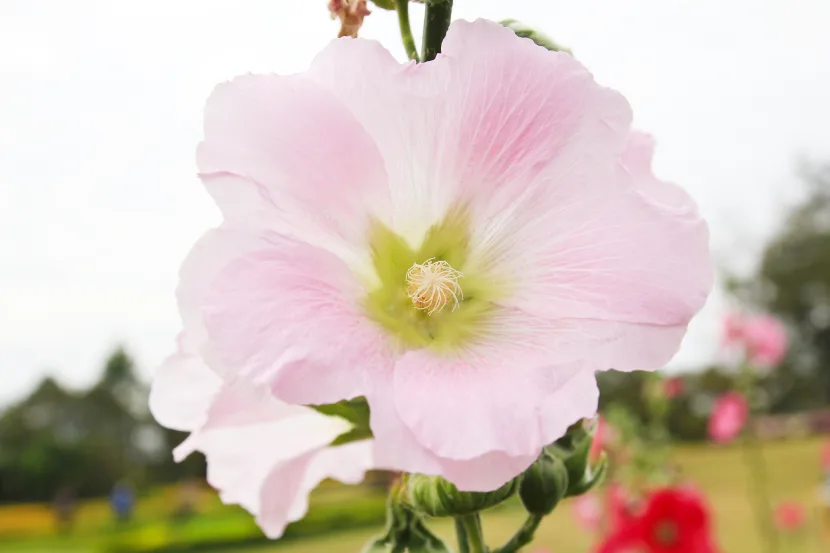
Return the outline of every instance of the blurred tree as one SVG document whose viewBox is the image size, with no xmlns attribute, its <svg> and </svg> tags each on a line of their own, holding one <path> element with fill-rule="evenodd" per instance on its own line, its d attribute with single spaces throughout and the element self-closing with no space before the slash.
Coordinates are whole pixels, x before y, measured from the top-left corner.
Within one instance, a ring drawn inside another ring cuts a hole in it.
<svg viewBox="0 0 830 553">
<path fill-rule="evenodd" d="M 736 286 L 736 293 L 747 301 L 782 318 L 793 330 L 794 343 L 787 363 L 770 376 L 769 391 L 773 411 L 790 411 L 816 407 L 830 403 L 830 165 L 804 168 L 801 175 L 806 194 L 803 200 L 790 211 L 780 231 L 765 248 L 756 274 Z"/>
<path fill-rule="evenodd" d="M 147 408 L 148 389 L 136 375 L 133 361 L 123 349 L 117 348 L 107 359 L 99 381 L 86 391 L 76 392 L 67 391 L 51 378 L 45 378 L 28 397 L 5 410 L 0 417 L 0 501 L 50 501 L 60 489 L 68 489 L 78 496 L 98 496 L 108 494 L 117 481 L 127 478 L 139 486 L 145 483 L 175 481 L 187 476 L 203 476 L 205 463 L 197 455 L 180 465 L 174 464 L 170 451 L 184 438 L 184 434 L 164 430 L 153 422 Z"/>
</svg>

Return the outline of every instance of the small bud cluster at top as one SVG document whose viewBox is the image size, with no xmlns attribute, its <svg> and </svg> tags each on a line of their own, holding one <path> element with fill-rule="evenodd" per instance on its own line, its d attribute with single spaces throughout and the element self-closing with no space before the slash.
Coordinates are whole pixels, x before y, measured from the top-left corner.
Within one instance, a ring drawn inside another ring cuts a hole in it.
<svg viewBox="0 0 830 553">
<path fill-rule="evenodd" d="M 328 6 L 332 19 L 339 18 L 341 23 L 341 28 L 337 37 L 350 37 L 357 38 L 359 29 L 362 27 L 364 17 L 371 14 L 367 6 L 367 0 L 329 0 Z"/>
</svg>

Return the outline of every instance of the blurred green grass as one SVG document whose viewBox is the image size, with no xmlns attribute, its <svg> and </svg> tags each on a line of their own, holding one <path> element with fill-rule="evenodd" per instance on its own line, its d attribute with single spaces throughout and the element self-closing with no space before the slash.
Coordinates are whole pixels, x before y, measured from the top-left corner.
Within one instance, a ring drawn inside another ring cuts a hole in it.
<svg viewBox="0 0 830 553">
<path fill-rule="evenodd" d="M 105 500 L 84 504 L 76 530 L 70 536 L 58 536 L 51 532 L 51 517 L 47 522 L 49 530 L 43 531 L 44 513 L 49 517 L 48 508 L 43 506 L 14 506 L 0 508 L 0 551 L 14 553 L 99 553 L 103 551 L 156 551 L 165 544 L 178 544 L 178 551 L 210 551 L 216 553 L 280 553 L 358 552 L 367 539 L 381 530 L 384 498 L 377 491 L 328 483 L 313 494 L 311 512 L 305 520 L 289 527 L 285 540 L 270 543 L 264 540 L 250 516 L 239 508 L 222 506 L 212 492 L 206 492 L 199 505 L 200 516 L 178 524 L 169 521 L 175 490 L 157 490 L 142 499 L 134 521 L 120 530 L 111 520 Z M 763 549 L 745 493 L 750 482 L 743 465 L 739 446 L 678 446 L 675 456 L 684 477 L 691 480 L 706 492 L 713 506 L 717 536 L 725 553 L 756 553 Z M 774 503 L 783 500 L 797 500 L 808 509 L 808 525 L 803 535 L 785 539 L 782 553 L 816 553 L 830 551 L 830 541 L 820 542 L 821 531 L 818 492 L 821 479 L 818 457 L 821 439 L 800 439 L 767 443 L 763 446 L 769 469 L 770 494 Z M 534 547 L 545 546 L 558 553 L 588 553 L 592 544 L 592 536 L 576 527 L 567 501 L 540 528 Z M 484 526 L 491 546 L 505 541 L 522 520 L 523 514 L 515 502 L 484 514 Z M 452 525 L 442 519 L 431 524 L 439 534 L 451 540 Z M 14 528 L 26 529 L 25 517 L 37 519 L 39 526 L 30 521 L 26 539 L 12 539 Z"/>
</svg>

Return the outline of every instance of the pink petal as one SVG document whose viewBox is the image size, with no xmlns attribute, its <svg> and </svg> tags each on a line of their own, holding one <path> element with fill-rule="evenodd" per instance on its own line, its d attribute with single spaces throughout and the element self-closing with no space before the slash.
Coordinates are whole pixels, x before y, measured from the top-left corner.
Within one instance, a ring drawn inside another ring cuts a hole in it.
<svg viewBox="0 0 830 553">
<path fill-rule="evenodd" d="M 243 255 L 247 252 L 260 249 L 268 244 L 268 234 L 235 229 L 219 228 L 206 232 L 194 246 L 182 264 L 179 273 L 179 284 L 176 290 L 176 294 L 179 310 L 193 353 L 201 353 L 207 337 L 202 314 L 205 299 L 216 276 L 235 257 Z"/>
<path fill-rule="evenodd" d="M 395 365 L 393 388 L 395 405 L 401 418 L 420 443 L 440 457 L 458 460 L 472 459 L 495 451 L 511 457 L 537 456 L 542 448 L 562 436 L 570 425 L 580 419 L 595 416 L 598 394 L 593 372 L 582 368 L 580 364 L 553 366 L 544 364 L 547 351 L 530 343 L 519 341 L 515 344 L 492 342 L 472 347 L 461 357 L 451 356 L 442 357 L 426 350 L 410 351 L 403 355 Z"/>
<path fill-rule="evenodd" d="M 192 434 L 176 452 L 179 459 L 195 450 L 203 452 L 208 460 L 208 483 L 220 490 L 223 502 L 238 504 L 256 516 L 258 523 L 269 537 L 278 538 L 288 523 L 302 517 L 308 508 L 307 495 L 325 477 L 342 477 L 352 483 L 371 466 L 371 443 L 359 442 L 342 447 L 327 449 L 332 440 L 349 429 L 349 424 L 342 419 L 324 416 L 309 408 L 285 405 L 275 399 L 264 389 L 258 389 L 238 382 L 224 388 L 211 406 L 209 417 L 204 426 Z"/>
<path fill-rule="evenodd" d="M 247 253 L 229 262 L 219 273 L 205 299 L 202 310 L 213 353 L 221 365 L 233 368 L 234 374 L 259 382 L 269 382 L 278 396 L 293 403 L 328 403 L 365 394 L 367 374 L 389 364 L 387 351 L 381 334 L 361 313 L 356 302 L 363 294 L 348 267 L 337 257 L 324 250 L 281 237 L 265 248 Z"/>
<path fill-rule="evenodd" d="M 420 443 L 412 432 L 399 417 L 393 403 L 391 384 L 390 379 L 378 379 L 379 386 L 369 398 L 371 406 L 371 424 L 374 437 L 375 450 L 374 455 L 376 467 L 399 471 L 442 476 L 464 491 L 490 491 L 496 489 L 523 472 L 535 461 L 536 455 L 513 457 L 494 451 L 475 458 L 464 460 L 455 460 L 439 457 Z"/>
<path fill-rule="evenodd" d="M 156 420 L 165 427 L 183 431 L 193 431 L 204 423 L 211 403 L 221 387 L 223 381 L 209 369 L 199 357 L 195 355 L 191 344 L 185 334 L 181 333 L 178 338 L 178 350 L 166 359 L 156 371 L 152 383 L 149 399 L 150 410 Z"/>
<path fill-rule="evenodd" d="M 198 165 L 207 185 L 233 226 L 247 210 L 240 210 L 233 204 L 239 201 L 250 207 L 257 198 L 262 209 L 296 228 L 293 234 L 321 245 L 321 241 L 337 246 L 361 240 L 371 214 L 380 215 L 388 212 L 389 190 L 382 159 L 372 140 L 342 102 L 318 84 L 301 76 L 247 75 L 218 86 L 206 103 L 204 128 L 205 138 L 198 150 Z M 236 179 L 215 179 L 227 175 L 241 177 Z M 239 194 L 232 193 L 229 187 L 239 188 Z"/>
<path fill-rule="evenodd" d="M 649 162 L 637 156 L 648 153 L 638 145 L 638 134 L 633 136 L 617 170 L 617 178 L 608 181 L 606 186 L 592 190 L 569 191 L 564 183 L 558 209 L 543 213 L 510 239 L 508 246 L 515 259 L 505 258 L 504 264 L 513 267 L 520 282 L 510 304 L 543 317 L 589 319 L 684 329 L 693 315 L 702 307 L 713 283 L 713 269 L 709 253 L 707 228 L 689 197 L 674 185 L 658 182 L 643 166 Z M 674 348 L 678 347 L 683 331 L 676 334 Z M 520 248 L 519 243 L 532 246 Z"/>
</svg>

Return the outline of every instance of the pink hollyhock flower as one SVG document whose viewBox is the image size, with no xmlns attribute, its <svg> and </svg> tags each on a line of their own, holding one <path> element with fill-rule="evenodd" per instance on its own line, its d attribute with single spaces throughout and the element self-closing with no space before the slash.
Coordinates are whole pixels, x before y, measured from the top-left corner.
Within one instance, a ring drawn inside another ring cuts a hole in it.
<svg viewBox="0 0 830 553">
<path fill-rule="evenodd" d="M 684 389 L 684 380 L 680 377 L 671 377 L 663 380 L 663 393 L 665 397 L 672 399 L 682 394 Z"/>
<path fill-rule="evenodd" d="M 648 137 L 630 132 L 631 108 L 619 94 L 596 84 L 585 68 L 568 54 L 547 51 L 495 22 L 453 22 L 437 61 L 401 65 L 375 41 L 334 40 L 302 75 L 248 75 L 217 87 L 208 102 L 198 160 L 201 179 L 224 213 L 223 225 L 203 236 L 183 265 L 178 297 L 184 324 L 210 366 L 223 377 L 268 385 L 282 400 L 298 404 L 322 404 L 363 395 L 369 400 L 379 466 L 444 476 L 463 490 L 491 490 L 520 473 L 575 421 L 595 415 L 597 404 L 596 369 L 656 369 L 676 353 L 690 319 L 702 306 L 713 283 L 707 227 L 685 191 L 655 178 L 650 168 L 653 145 Z"/>
<path fill-rule="evenodd" d="M 742 350 L 746 358 L 750 363 L 763 367 L 769 367 L 779 364 L 786 354 L 788 346 L 788 338 L 786 330 L 779 320 L 769 315 L 747 315 L 732 313 L 726 316 L 724 320 L 724 344 L 728 347 L 733 347 Z"/>
<path fill-rule="evenodd" d="M 781 503 L 775 508 L 774 519 L 777 529 L 784 531 L 793 531 L 801 529 L 804 525 L 806 521 L 806 514 L 804 508 L 798 503 L 790 501 L 786 501 Z"/>
<path fill-rule="evenodd" d="M 592 493 L 577 496 L 572 503 L 572 511 L 575 519 L 580 526 L 587 531 L 592 532 L 598 531 L 602 516 L 602 505 L 598 497 Z"/>
<path fill-rule="evenodd" d="M 166 360 L 157 372 L 151 391 L 150 407 L 157 421 L 170 428 L 192 432 L 173 454 L 178 462 L 197 449 L 206 455 L 208 467 L 207 481 L 220 491 L 223 502 L 240 505 L 257 517 L 257 522 L 268 537 L 279 538 L 288 524 L 303 517 L 308 510 L 308 495 L 323 479 L 332 478 L 348 483 L 359 483 L 372 465 L 372 441 L 364 440 L 336 447 L 329 446 L 336 437 L 349 430 L 350 424 L 343 419 L 323 415 L 308 407 L 288 405 L 274 398 L 267 389 L 257 388 L 241 381 L 226 385 L 195 356 L 191 354 L 185 338 L 179 337 L 179 351 Z"/>
<path fill-rule="evenodd" d="M 748 406 L 745 398 L 739 392 L 727 392 L 718 398 L 710 415 L 708 428 L 709 434 L 716 442 L 722 443 L 726 443 L 734 439 L 740 432 L 744 426 L 748 417 Z"/>
</svg>

